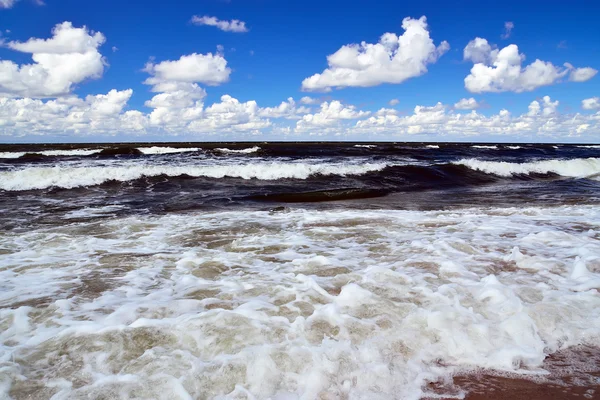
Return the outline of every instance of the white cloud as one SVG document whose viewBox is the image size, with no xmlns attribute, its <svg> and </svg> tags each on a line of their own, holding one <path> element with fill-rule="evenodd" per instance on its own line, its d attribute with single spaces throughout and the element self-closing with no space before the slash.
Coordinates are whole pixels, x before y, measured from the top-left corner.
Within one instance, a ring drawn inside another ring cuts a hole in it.
<svg viewBox="0 0 600 400">
<path fill-rule="evenodd" d="M 271 126 L 271 122 L 267 119 L 262 119 L 259 114 L 259 108 L 256 101 L 250 101 L 243 103 L 236 99 L 228 95 L 221 96 L 221 102 L 207 107 L 202 118 L 191 122 L 188 127 L 190 131 L 198 133 L 248 132 L 259 134 L 261 130 Z"/>
<path fill-rule="evenodd" d="M 275 107 L 268 107 L 260 109 L 259 115 L 263 117 L 272 118 L 299 119 L 302 115 L 310 113 L 310 108 L 303 106 L 298 106 L 291 96 L 287 101 L 282 102 L 279 106 Z"/>
<path fill-rule="evenodd" d="M 535 116 L 540 114 L 540 110 L 542 115 L 547 116 L 552 115 L 556 113 L 559 102 L 558 100 L 553 102 L 549 96 L 543 96 L 541 104 L 539 101 L 535 100 L 531 102 L 528 108 L 529 110 L 527 114 L 529 116 Z"/>
<path fill-rule="evenodd" d="M 0 0 L 0 9 L 3 8 L 7 8 L 5 9 L 11 8 L 13 7 L 17 0 Z"/>
<path fill-rule="evenodd" d="M 243 102 L 227 95 L 222 96 L 219 102 L 206 106 L 204 90 L 196 86 L 194 90 L 158 94 L 146 104 L 153 109 L 149 113 L 126 109 L 132 94 L 131 90 L 112 90 L 106 94 L 82 97 L 66 96 L 52 100 L 0 98 L 0 136 L 66 134 L 75 137 L 93 137 L 99 135 L 182 135 L 202 137 L 217 135 L 238 140 L 248 134 L 264 134 L 274 138 L 284 135 L 320 135 L 371 138 L 375 140 L 396 140 L 414 137 L 444 140 L 472 137 L 481 137 L 487 140 L 496 136 L 498 141 L 565 140 L 572 136 L 576 140 L 596 141 L 600 134 L 600 111 L 589 114 L 560 114 L 558 110 L 559 102 L 546 96 L 531 102 L 527 111 L 520 115 L 503 110 L 495 114 L 485 115 L 473 110 L 467 113 L 455 111 L 453 107 L 438 103 L 432 106 L 416 106 L 410 115 L 403 115 L 395 109 L 384 108 L 372 113 L 336 101 L 324 102 L 318 112 L 305 115 L 291 126 L 287 119 L 299 111 L 291 111 L 299 108 L 290 98 L 280 106 L 260 108 L 254 100 Z M 583 102 L 597 108 L 599 102 L 593 97 Z"/>
<path fill-rule="evenodd" d="M 320 102 L 320 100 L 315 98 L 312 98 L 308 96 L 305 96 L 301 98 L 300 101 L 302 104 L 310 105 L 319 104 Z"/>
<path fill-rule="evenodd" d="M 419 19 L 405 18 L 401 24 L 405 32 L 399 36 L 394 33 L 384 33 L 377 44 L 363 42 L 359 44 L 352 44 L 343 46 L 336 52 L 327 57 L 329 67 L 322 72 L 305 79 L 302 83 L 302 89 L 308 91 L 329 91 L 333 88 L 356 87 L 367 87 L 374 86 L 384 83 L 400 83 L 408 79 L 422 75 L 427 72 L 427 65 L 433 63 L 450 48 L 446 40 L 436 47 L 430 37 L 425 16 Z"/>
<path fill-rule="evenodd" d="M 321 129 L 336 127 L 340 121 L 358 119 L 366 116 L 370 114 L 370 112 L 357 110 L 355 106 L 349 105 L 344 105 L 339 101 L 335 100 L 330 102 L 323 102 L 320 107 L 320 111 L 313 114 L 306 114 L 296 123 L 296 131 L 312 131 L 318 134 L 325 132 Z M 318 131 L 313 131 L 314 127 L 318 129 Z"/>
<path fill-rule="evenodd" d="M 94 79 L 102 76 L 106 62 L 97 49 L 106 41 L 103 33 L 90 31 L 86 27 L 74 28 L 71 22 L 64 22 L 55 26 L 52 31 L 53 36 L 49 39 L 42 39 L 32 38 L 25 42 L 10 41 L 5 45 L 11 49 L 26 53 L 31 53 L 34 64 L 19 65 L 9 60 L 0 60 L 0 95 L 12 97 L 53 97 L 68 94 L 73 90 L 75 85 L 89 79 Z"/>
<path fill-rule="evenodd" d="M 504 26 L 505 30 L 503 34 L 501 36 L 502 39 L 508 39 L 510 36 L 514 27 L 514 23 L 509 21 L 510 22 L 505 22 Z"/>
<path fill-rule="evenodd" d="M 590 68 L 581 68 L 577 69 L 567 63 L 562 67 L 555 66 L 551 63 L 537 59 L 526 67 L 522 67 L 522 63 L 525 58 L 519 51 L 517 46 L 513 44 L 507 46 L 500 50 L 496 49 L 488 43 L 486 39 L 476 38 L 468 43 L 463 52 L 464 59 L 472 61 L 475 65 L 471 69 L 470 73 L 465 79 L 465 87 L 471 92 L 477 93 L 488 92 L 504 92 L 509 91 L 517 93 L 534 90 L 540 87 L 556 83 L 571 72 L 571 80 L 580 82 L 591 78 L 597 71 Z"/>
<path fill-rule="evenodd" d="M 43 100 L 27 98 L 18 99 L 6 98 L 0 98 L 0 131 L 4 134 L 21 135 L 25 133 L 31 135 L 53 133 L 98 134 L 114 134 L 124 131 L 137 131 L 144 128 L 144 116 L 138 111 L 123 111 L 133 92 L 129 89 L 121 91 L 113 90 L 104 95 L 89 95 L 83 99 L 75 97 L 63 97 L 53 100 Z"/>
<path fill-rule="evenodd" d="M 580 82 L 584 82 L 589 80 L 595 76 L 599 72 L 594 69 L 589 67 L 579 68 L 574 68 L 569 64 L 567 65 L 571 67 L 571 71 L 569 77 L 569 81 Z"/>
<path fill-rule="evenodd" d="M 590 98 L 582 100 L 582 108 L 585 110 L 599 110 L 600 108 L 600 97 L 592 97 L 594 98 Z"/>
<path fill-rule="evenodd" d="M 214 54 L 210 53 L 204 54 L 193 53 L 193 54 L 181 56 L 178 60 L 170 61 L 165 61 L 155 64 L 150 62 L 145 66 L 144 71 L 148 72 L 152 76 L 143 83 L 153 86 L 153 91 L 159 92 L 172 91 L 178 84 L 201 83 L 211 86 L 215 86 L 227 82 L 231 73 L 231 69 L 227 67 L 227 61 L 220 53 Z"/>
<path fill-rule="evenodd" d="M 392 99 L 387 103 L 391 106 L 395 106 L 399 104 L 401 102 L 397 99 Z"/>
<path fill-rule="evenodd" d="M 216 17 L 206 16 L 198 17 L 200 16 L 193 16 L 191 22 L 196 25 L 202 25 L 213 26 L 223 31 L 240 33 L 249 32 L 245 22 L 235 19 L 228 21 L 224 20 L 220 20 Z"/>
<path fill-rule="evenodd" d="M 508 110 L 502 110 L 498 113 L 488 116 L 481 114 L 474 110 L 468 113 L 458 113 L 440 103 L 432 107 L 416 106 L 412 115 L 402 116 L 391 114 L 376 115 L 366 119 L 358 121 L 355 125 L 346 127 L 345 131 L 352 135 L 376 135 L 388 137 L 411 135 L 432 135 L 441 140 L 445 137 L 483 136 L 488 138 L 492 136 L 499 136 L 510 137 L 512 141 L 524 138 L 529 141 L 534 137 L 554 138 L 553 140 L 571 137 L 579 137 L 584 134 L 595 141 L 600 133 L 600 113 L 589 115 L 576 114 L 562 115 L 557 112 L 559 103 L 546 96 L 539 101 L 535 100 L 529 105 L 528 112 L 521 115 L 513 116 Z"/>
<path fill-rule="evenodd" d="M 466 110 L 471 110 L 476 109 L 480 107 L 480 104 L 472 97 L 468 99 L 467 98 L 463 98 L 453 105 L 455 109 Z"/>
</svg>

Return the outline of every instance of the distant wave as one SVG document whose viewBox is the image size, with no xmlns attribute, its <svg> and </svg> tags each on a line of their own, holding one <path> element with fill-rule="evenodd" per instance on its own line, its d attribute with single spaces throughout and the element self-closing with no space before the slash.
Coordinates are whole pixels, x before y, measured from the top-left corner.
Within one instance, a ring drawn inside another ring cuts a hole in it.
<svg viewBox="0 0 600 400">
<path fill-rule="evenodd" d="M 495 150 L 499 148 L 497 146 L 489 145 L 473 145 L 472 148 L 485 149 L 493 149 Z"/>
<path fill-rule="evenodd" d="M 85 156 L 100 153 L 102 149 L 76 149 L 72 150 L 49 150 L 30 152 L 0 152 L 0 158 L 9 159 L 19 158 L 24 156 L 27 154 L 39 154 L 45 156 Z"/>
<path fill-rule="evenodd" d="M 577 177 L 579 178 L 588 177 L 600 174 L 600 158 L 578 158 L 580 159 L 560 160 L 548 160 L 525 163 L 518 163 L 495 161 L 487 161 L 475 159 L 463 159 L 452 164 L 462 165 L 475 170 L 504 177 L 509 177 L 515 175 L 524 175 L 534 173 L 544 174 L 553 173 L 566 177 Z"/>
<path fill-rule="evenodd" d="M 136 148 L 141 152 L 146 155 L 152 155 L 167 154 L 187 152 L 195 152 L 201 150 L 197 147 L 193 148 L 182 148 L 164 147 L 154 146 L 152 147 L 142 147 Z"/>
<path fill-rule="evenodd" d="M 520 146 L 505 146 L 509 149 L 515 150 L 523 148 Z"/>
<path fill-rule="evenodd" d="M 378 145 L 373 145 L 365 144 L 367 145 L 358 144 L 356 145 L 354 145 L 354 147 L 359 148 L 376 148 L 377 146 Z"/>
<path fill-rule="evenodd" d="M 254 147 L 243 149 L 238 149 L 218 148 L 213 149 L 218 152 L 229 154 L 249 154 L 257 152 L 261 150 L 262 149 L 258 146 L 254 146 Z"/>
<path fill-rule="evenodd" d="M 597 149 L 600 149 L 600 145 L 581 145 L 576 147 L 580 148 Z"/>
<path fill-rule="evenodd" d="M 164 175 L 173 177 L 180 176 L 219 178 L 231 177 L 235 178 L 267 180 L 290 179 L 306 179 L 314 175 L 335 175 L 339 176 L 354 175 L 359 175 L 383 169 L 390 165 L 383 163 L 367 163 L 358 165 L 334 163 L 317 164 L 272 162 L 237 165 L 172 166 L 164 165 L 139 165 L 112 167 L 34 167 L 17 170 L 0 172 L 0 189 L 11 191 L 42 189 L 53 187 L 68 188 L 97 185 L 110 181 L 132 181 L 140 178 Z"/>
<path fill-rule="evenodd" d="M 427 145 L 426 148 L 433 149 L 439 149 L 439 146 L 437 145 Z"/>
</svg>

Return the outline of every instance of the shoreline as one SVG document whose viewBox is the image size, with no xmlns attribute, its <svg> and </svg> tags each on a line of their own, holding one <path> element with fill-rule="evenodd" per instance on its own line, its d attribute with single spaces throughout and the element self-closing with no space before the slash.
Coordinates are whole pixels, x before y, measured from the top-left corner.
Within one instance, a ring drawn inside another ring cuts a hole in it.
<svg viewBox="0 0 600 400">
<path fill-rule="evenodd" d="M 600 399 L 600 347 L 581 345 L 561 350 L 546 357 L 542 366 L 544 370 L 548 371 L 549 375 L 534 375 L 527 377 L 521 374 L 501 372 L 490 370 L 458 373 L 452 377 L 451 381 L 430 383 L 426 389 L 426 394 L 421 400 L 441 399 L 445 400 L 463 398 L 467 400 L 498 400 L 510 398 L 512 400 L 548 400 L 571 399 Z"/>
</svg>

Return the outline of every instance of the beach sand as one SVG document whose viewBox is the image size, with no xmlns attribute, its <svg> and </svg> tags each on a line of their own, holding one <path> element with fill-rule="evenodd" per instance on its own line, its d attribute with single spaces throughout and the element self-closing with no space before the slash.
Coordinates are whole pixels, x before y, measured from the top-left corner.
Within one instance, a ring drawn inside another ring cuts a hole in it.
<svg viewBox="0 0 600 400">
<path fill-rule="evenodd" d="M 600 348 L 588 346 L 579 346 L 555 353 L 546 358 L 543 367 L 550 374 L 543 376 L 534 376 L 530 378 L 525 378 L 519 374 L 510 374 L 484 370 L 480 371 L 456 375 L 451 382 L 432 383 L 427 387 L 428 392 L 435 395 L 423 399 L 433 399 L 445 394 L 441 399 L 450 399 L 461 398 L 463 393 L 466 400 L 493 400 L 500 399 L 523 400 L 592 399 L 600 399 Z"/>
</svg>

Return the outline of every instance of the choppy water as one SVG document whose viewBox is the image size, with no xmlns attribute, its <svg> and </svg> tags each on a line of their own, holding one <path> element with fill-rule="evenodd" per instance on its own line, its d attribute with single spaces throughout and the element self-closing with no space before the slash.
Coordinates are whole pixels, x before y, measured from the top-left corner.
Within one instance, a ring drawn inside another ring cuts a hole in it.
<svg viewBox="0 0 600 400">
<path fill-rule="evenodd" d="M 401 144 L 194 144 L 182 145 L 2 146 L 0 157 L 0 397 L 44 399 L 124 398 L 199 399 L 207 398 L 272 399 L 419 399 L 429 384 L 460 370 L 482 368 L 541 375 L 545 356 L 574 345 L 600 346 L 600 150 L 597 146 Z"/>
</svg>

